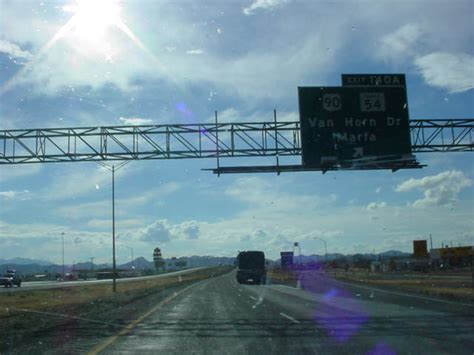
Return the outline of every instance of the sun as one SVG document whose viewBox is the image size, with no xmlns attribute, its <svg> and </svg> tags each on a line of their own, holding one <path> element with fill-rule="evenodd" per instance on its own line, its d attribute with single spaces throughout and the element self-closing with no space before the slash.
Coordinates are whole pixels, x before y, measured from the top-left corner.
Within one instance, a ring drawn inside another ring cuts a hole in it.
<svg viewBox="0 0 474 355">
<path fill-rule="evenodd" d="M 43 45 L 33 58 L 5 83 L 0 88 L 0 97 L 18 83 L 21 76 L 29 72 L 35 63 L 45 56 L 55 44 L 62 40 L 64 40 L 77 51 L 89 57 L 100 55 L 108 62 L 112 63 L 117 49 L 112 48 L 110 38 L 107 38 L 107 33 L 112 29 L 118 29 L 119 32 L 124 34 L 133 44 L 143 51 L 163 73 L 168 72 L 161 62 L 145 45 L 134 33 L 128 25 L 121 19 L 121 8 L 118 3 L 119 0 L 75 0 L 74 3 L 62 7 L 62 10 L 72 14 L 71 18 Z"/>
<path fill-rule="evenodd" d="M 70 31 L 80 39 L 89 42 L 97 42 L 103 39 L 108 29 L 112 27 L 120 27 L 123 22 L 122 21 L 120 15 L 121 9 L 117 2 L 112 0 L 77 0 L 75 4 L 64 6 L 63 10 L 73 14 L 71 21 L 71 27 Z"/>
</svg>

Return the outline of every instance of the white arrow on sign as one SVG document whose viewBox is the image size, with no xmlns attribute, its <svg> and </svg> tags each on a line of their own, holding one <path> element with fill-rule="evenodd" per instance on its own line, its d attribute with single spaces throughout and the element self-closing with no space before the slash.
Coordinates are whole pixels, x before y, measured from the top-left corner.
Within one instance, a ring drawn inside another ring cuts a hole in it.
<svg viewBox="0 0 474 355">
<path fill-rule="evenodd" d="M 364 156 L 363 155 L 363 148 L 361 147 L 356 147 L 358 148 L 354 148 L 354 153 L 352 157 L 355 158 Z"/>
</svg>

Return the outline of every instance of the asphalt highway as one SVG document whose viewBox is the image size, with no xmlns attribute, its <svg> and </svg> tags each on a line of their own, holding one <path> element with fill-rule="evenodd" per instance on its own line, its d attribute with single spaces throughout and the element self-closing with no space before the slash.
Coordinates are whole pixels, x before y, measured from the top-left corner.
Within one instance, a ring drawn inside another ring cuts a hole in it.
<svg viewBox="0 0 474 355">
<path fill-rule="evenodd" d="M 235 279 L 235 272 L 223 276 L 209 279 L 195 284 L 166 301 L 157 305 L 144 316 L 133 321 L 115 335 L 100 342 L 92 352 L 109 354 L 120 353 L 168 353 L 185 354 L 189 353 L 236 354 L 329 354 L 472 354 L 474 350 L 474 305 L 370 288 L 339 282 L 316 273 L 304 273 L 301 279 L 301 289 L 280 285 L 239 285 Z"/>
</svg>

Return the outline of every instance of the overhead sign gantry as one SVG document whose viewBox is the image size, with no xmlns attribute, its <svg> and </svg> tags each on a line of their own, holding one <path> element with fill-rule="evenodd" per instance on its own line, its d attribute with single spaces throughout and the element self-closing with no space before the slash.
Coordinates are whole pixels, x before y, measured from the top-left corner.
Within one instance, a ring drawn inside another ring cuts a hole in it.
<svg viewBox="0 0 474 355">
<path fill-rule="evenodd" d="M 408 119 L 408 107 L 405 88 L 405 76 L 401 74 L 343 74 L 341 87 L 330 87 L 301 89 L 300 108 L 300 121 L 278 121 L 275 113 L 272 121 L 220 123 L 216 116 L 216 123 L 169 124 L 134 126 L 35 128 L 0 130 L 0 165 L 48 163 L 61 162 L 95 162 L 102 163 L 120 161 L 169 159 L 214 158 L 218 163 L 216 168 L 208 169 L 217 174 L 234 173 L 245 173 L 350 170 L 419 168 L 413 153 L 434 152 L 474 152 L 473 134 L 474 118 L 451 119 Z M 233 166 L 223 166 L 231 157 L 234 162 L 237 157 L 262 158 L 268 165 Z M 302 157 L 302 163 L 293 165 L 281 164 L 288 157 Z M 276 164 L 270 166 L 272 156 Z"/>
</svg>

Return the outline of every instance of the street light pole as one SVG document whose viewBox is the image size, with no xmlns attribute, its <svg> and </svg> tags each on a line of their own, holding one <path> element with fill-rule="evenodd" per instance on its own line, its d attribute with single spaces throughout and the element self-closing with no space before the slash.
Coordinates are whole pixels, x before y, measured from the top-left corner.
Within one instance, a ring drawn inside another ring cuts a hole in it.
<svg viewBox="0 0 474 355">
<path fill-rule="evenodd" d="M 327 265 L 328 259 L 327 244 L 325 239 L 324 241 L 325 249 L 325 261 Z"/>
<path fill-rule="evenodd" d="M 64 281 L 65 272 L 64 255 L 64 234 L 66 233 L 62 232 L 61 234 L 62 238 L 62 278 Z"/>
<path fill-rule="evenodd" d="M 94 263 L 93 265 L 94 257 L 90 257 L 91 261 L 91 273 L 90 277 L 92 278 L 93 272 Z"/>
<path fill-rule="evenodd" d="M 114 181 L 115 171 L 115 167 L 116 166 L 112 165 L 112 231 L 113 261 L 113 272 L 112 270 L 113 276 L 113 291 L 115 294 L 116 290 L 116 270 L 115 241 L 115 186 Z"/>
<path fill-rule="evenodd" d="M 112 173 L 112 260 L 112 264 L 113 291 L 115 294 L 116 290 L 116 257 L 115 234 L 115 171 L 117 171 L 131 161 L 127 160 L 117 166 L 117 169 L 114 164 L 111 167 L 106 164 L 102 162 L 97 162 Z"/>
<path fill-rule="evenodd" d="M 329 262 L 328 261 L 328 257 L 327 246 L 326 240 L 322 238 L 316 237 L 313 238 L 316 239 L 317 239 L 324 242 L 325 250 L 325 263 Z"/>
</svg>

